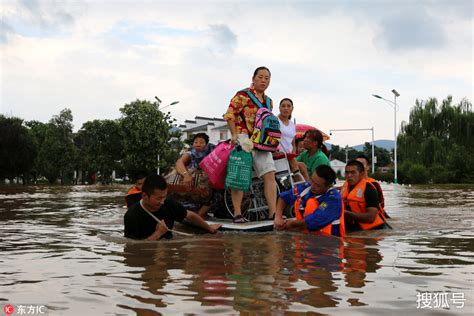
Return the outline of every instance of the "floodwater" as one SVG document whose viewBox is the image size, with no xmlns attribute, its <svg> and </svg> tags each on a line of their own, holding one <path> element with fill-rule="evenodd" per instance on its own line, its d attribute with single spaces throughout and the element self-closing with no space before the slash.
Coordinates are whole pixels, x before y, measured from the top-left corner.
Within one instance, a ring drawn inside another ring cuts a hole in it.
<svg viewBox="0 0 474 316">
<path fill-rule="evenodd" d="M 390 222 L 394 229 L 353 234 L 341 241 L 337 238 L 286 232 L 197 234 L 191 237 L 176 237 L 171 241 L 149 242 L 131 241 L 123 238 L 123 196 L 127 186 L 21 187 L 0 187 L 0 314 L 4 315 L 4 306 L 12 305 L 18 315 L 22 306 L 45 306 L 48 315 L 147 315 L 214 314 L 219 315 L 250 314 L 377 315 L 473 315 L 474 235 L 473 229 L 474 190 L 473 186 L 405 186 L 383 185 L 386 198 L 386 208 L 392 217 Z M 177 229 L 190 231 L 178 225 Z"/>
</svg>

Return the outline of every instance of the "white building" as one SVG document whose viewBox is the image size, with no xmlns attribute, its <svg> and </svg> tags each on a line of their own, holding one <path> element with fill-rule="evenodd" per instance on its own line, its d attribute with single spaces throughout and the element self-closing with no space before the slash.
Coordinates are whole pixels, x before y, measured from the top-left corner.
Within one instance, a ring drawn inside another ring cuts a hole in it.
<svg viewBox="0 0 474 316">
<path fill-rule="evenodd" d="M 209 137 L 211 143 L 216 144 L 220 141 L 230 139 L 231 135 L 225 120 L 221 118 L 211 118 L 205 117 L 197 116 L 192 120 L 185 120 L 184 124 L 179 126 L 182 132 L 181 140 L 183 141 L 187 139 L 189 135 L 194 135 L 198 133 L 206 133 Z"/>
<path fill-rule="evenodd" d="M 341 175 L 343 177 L 345 177 L 345 168 L 346 164 L 339 160 L 335 159 L 330 161 L 330 165 L 334 171 L 335 171 L 337 175 L 339 171 Z"/>
</svg>

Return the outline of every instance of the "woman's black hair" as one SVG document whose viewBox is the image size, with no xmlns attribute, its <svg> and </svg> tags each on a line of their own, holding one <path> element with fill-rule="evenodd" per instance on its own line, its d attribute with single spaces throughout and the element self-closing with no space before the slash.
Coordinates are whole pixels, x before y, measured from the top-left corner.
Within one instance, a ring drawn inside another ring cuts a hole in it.
<svg viewBox="0 0 474 316">
<path fill-rule="evenodd" d="M 318 148 L 321 148 L 323 144 L 323 138 L 322 133 L 318 130 L 314 129 L 310 129 L 305 132 L 304 138 L 306 138 L 308 136 L 314 141 L 318 142 Z"/>
<path fill-rule="evenodd" d="M 253 78 L 255 78 L 257 74 L 260 70 L 267 70 L 269 73 L 271 77 L 271 73 L 270 71 L 267 67 L 263 66 L 261 66 L 255 69 L 252 79 Z"/>
<path fill-rule="evenodd" d="M 198 133 L 194 135 L 192 141 L 193 143 L 197 138 L 201 138 L 204 139 L 206 144 L 210 143 L 209 142 L 209 136 L 207 134 L 203 133 Z"/>
<path fill-rule="evenodd" d="M 284 98 L 280 101 L 279 105 L 281 106 L 281 104 L 285 101 L 287 101 L 291 103 L 292 107 L 294 106 L 293 103 L 293 101 L 289 98 Z M 291 114 L 288 119 L 291 120 Z"/>
<path fill-rule="evenodd" d="M 312 140 L 318 142 L 318 148 L 327 156 L 329 156 L 329 152 L 327 148 L 323 143 L 323 138 L 322 134 L 319 130 L 315 129 L 310 129 L 312 130 L 306 130 L 304 138 L 305 136 L 305 139 L 308 134 Z"/>
<path fill-rule="evenodd" d="M 279 104 L 281 105 L 284 101 L 289 101 L 293 107 L 293 101 L 289 98 L 283 98 L 280 102 Z"/>
</svg>

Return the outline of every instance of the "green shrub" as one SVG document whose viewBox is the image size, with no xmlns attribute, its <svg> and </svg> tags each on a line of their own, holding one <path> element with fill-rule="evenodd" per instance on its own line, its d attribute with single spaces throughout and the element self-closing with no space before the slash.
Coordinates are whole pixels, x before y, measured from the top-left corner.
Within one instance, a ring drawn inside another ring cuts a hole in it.
<svg viewBox="0 0 474 316">
<path fill-rule="evenodd" d="M 430 173 L 432 182 L 438 184 L 452 183 L 453 178 L 453 174 L 448 169 L 443 166 L 439 165 L 435 165 L 430 168 Z"/>
<path fill-rule="evenodd" d="M 409 181 L 409 183 L 416 184 L 422 184 L 427 183 L 429 179 L 429 175 L 428 171 L 423 165 L 419 164 L 412 164 L 408 171 L 407 177 Z"/>
</svg>

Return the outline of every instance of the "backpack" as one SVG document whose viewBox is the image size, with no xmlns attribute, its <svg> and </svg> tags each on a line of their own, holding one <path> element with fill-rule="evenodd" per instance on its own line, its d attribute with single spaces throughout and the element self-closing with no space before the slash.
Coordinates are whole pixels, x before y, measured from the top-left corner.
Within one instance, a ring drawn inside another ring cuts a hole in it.
<svg viewBox="0 0 474 316">
<path fill-rule="evenodd" d="M 256 114 L 253 131 L 249 137 L 253 143 L 254 147 L 259 150 L 273 152 L 278 150 L 281 137 L 280 124 L 278 119 L 271 111 L 271 100 L 268 96 L 266 99 L 266 106 L 263 106 L 256 96 L 248 89 L 244 89 L 244 90 L 250 98 L 259 108 Z"/>
</svg>

